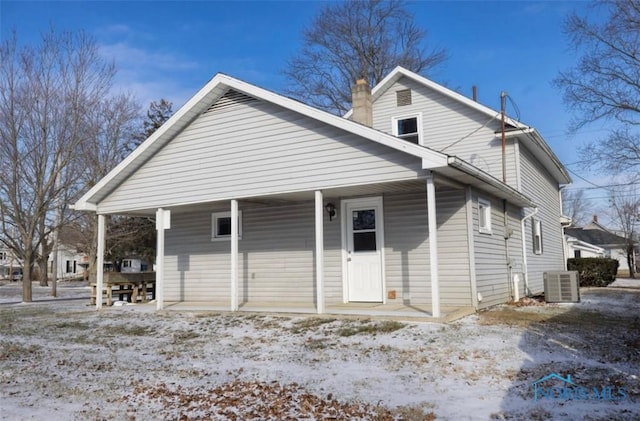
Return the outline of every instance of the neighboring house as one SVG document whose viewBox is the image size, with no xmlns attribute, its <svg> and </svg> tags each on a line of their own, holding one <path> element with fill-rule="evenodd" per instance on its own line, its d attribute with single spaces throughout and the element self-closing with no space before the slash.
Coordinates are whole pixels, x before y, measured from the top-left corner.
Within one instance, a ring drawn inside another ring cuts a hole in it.
<svg viewBox="0 0 640 421">
<path fill-rule="evenodd" d="M 629 267 L 627 257 L 627 240 L 622 236 L 616 234 L 606 228 L 599 223 L 595 215 L 593 220 L 583 228 L 565 228 L 565 233 L 567 240 L 571 237 L 581 242 L 586 243 L 601 250 L 601 252 L 598 257 L 606 257 L 615 259 L 619 261 L 619 266 L 617 270 L 628 271 Z M 588 253 L 584 253 L 579 249 L 573 249 L 573 254 L 569 253 L 567 257 L 597 257 Z M 634 249 L 633 264 L 637 266 L 638 243 L 636 243 Z"/>
<path fill-rule="evenodd" d="M 0 245 L 0 279 L 16 277 L 16 281 L 21 277 L 22 269 L 22 264 L 19 260 L 15 258 L 13 252 L 8 248 Z"/>
<path fill-rule="evenodd" d="M 71 245 L 61 243 L 58 248 L 57 265 L 57 279 L 60 280 L 82 277 L 86 276 L 89 260 L 86 254 L 78 251 L 76 247 Z M 49 257 L 49 269 L 50 277 L 52 276 L 53 270 L 54 253 L 51 253 Z"/>
<path fill-rule="evenodd" d="M 409 71 L 398 67 L 371 91 L 364 83 L 354 86 L 354 109 L 343 119 L 234 78 L 219 73 L 161 127 L 75 204 L 75 209 L 96 212 L 99 217 L 99 250 L 103 250 L 106 214 L 155 215 L 158 230 L 157 271 L 157 308 L 186 302 L 206 308 L 364 313 L 393 308 L 415 309 L 437 317 L 460 307 L 479 309 L 543 290 L 543 271 L 564 270 L 565 261 L 561 223 L 560 186 L 572 182 L 565 169 L 535 129 L 506 117 L 503 148 L 500 113 Z"/>
<path fill-rule="evenodd" d="M 565 235 L 565 238 L 567 249 L 565 253 L 568 258 L 576 258 L 599 257 L 606 257 L 606 250 L 603 248 L 571 236 L 569 235 Z"/>
<path fill-rule="evenodd" d="M 121 265 L 121 272 L 129 273 L 136 272 L 144 272 L 149 270 L 149 266 L 146 261 L 138 257 L 131 257 L 122 260 Z"/>
<path fill-rule="evenodd" d="M 58 232 L 57 276 L 55 277 L 59 280 L 82 277 L 86 277 L 89 264 L 89 258 L 87 254 L 82 251 L 82 245 L 84 241 L 81 231 L 77 226 L 69 225 L 61 228 Z M 53 251 L 49 254 L 48 265 L 49 278 L 53 278 L 53 262 L 56 257 Z"/>
</svg>

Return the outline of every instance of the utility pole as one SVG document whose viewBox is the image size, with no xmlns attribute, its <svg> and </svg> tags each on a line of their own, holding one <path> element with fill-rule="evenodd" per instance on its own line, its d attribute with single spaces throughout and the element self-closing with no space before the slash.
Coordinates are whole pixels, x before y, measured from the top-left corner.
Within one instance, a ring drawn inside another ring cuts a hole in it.
<svg viewBox="0 0 640 421">
<path fill-rule="evenodd" d="M 507 93 L 502 91 L 500 95 L 501 109 L 501 136 L 502 158 L 502 181 L 506 184 L 506 136 L 505 129 L 506 131 L 505 120 L 506 118 L 505 113 L 506 103 L 505 105 Z"/>
</svg>

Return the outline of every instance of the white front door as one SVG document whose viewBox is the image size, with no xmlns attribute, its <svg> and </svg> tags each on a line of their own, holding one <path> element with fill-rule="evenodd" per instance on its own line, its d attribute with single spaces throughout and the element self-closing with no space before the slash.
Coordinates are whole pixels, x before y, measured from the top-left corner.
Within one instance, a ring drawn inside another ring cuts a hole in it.
<svg viewBox="0 0 640 421">
<path fill-rule="evenodd" d="M 382 256 L 383 236 L 382 202 L 382 198 L 368 198 L 366 199 L 354 199 L 342 201 L 346 213 L 344 229 L 346 237 L 346 262 L 347 288 L 348 302 L 383 302 Z"/>
</svg>

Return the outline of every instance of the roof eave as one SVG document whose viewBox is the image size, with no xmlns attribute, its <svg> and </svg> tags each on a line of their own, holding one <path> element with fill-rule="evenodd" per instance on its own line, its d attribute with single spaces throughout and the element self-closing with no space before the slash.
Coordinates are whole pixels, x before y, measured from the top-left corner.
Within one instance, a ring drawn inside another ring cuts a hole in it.
<svg viewBox="0 0 640 421">
<path fill-rule="evenodd" d="M 528 127 L 523 129 L 510 131 L 505 134 L 506 138 L 513 137 L 518 137 L 524 135 L 528 138 L 549 157 L 556 172 L 555 177 L 559 185 L 567 185 L 572 183 L 573 181 L 568 172 L 560 160 L 555 154 L 534 127 Z"/>
<path fill-rule="evenodd" d="M 534 207 L 537 205 L 531 199 L 504 183 L 498 180 L 489 174 L 466 162 L 454 156 L 450 156 L 448 159 L 449 166 L 467 174 L 490 186 L 502 194 L 502 198 L 512 201 L 514 204 L 525 207 Z"/>
</svg>

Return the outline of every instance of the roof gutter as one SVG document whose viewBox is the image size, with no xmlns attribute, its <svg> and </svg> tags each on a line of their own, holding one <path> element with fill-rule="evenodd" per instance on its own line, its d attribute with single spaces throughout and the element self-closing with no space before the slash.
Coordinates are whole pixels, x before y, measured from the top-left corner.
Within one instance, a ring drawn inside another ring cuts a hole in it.
<svg viewBox="0 0 640 421">
<path fill-rule="evenodd" d="M 501 182 L 485 172 L 470 164 L 454 156 L 448 156 L 448 165 L 476 178 L 481 181 L 490 185 L 494 188 L 504 193 L 508 197 L 516 197 L 529 207 L 535 207 L 535 203 L 530 199 L 506 184 Z"/>
</svg>

